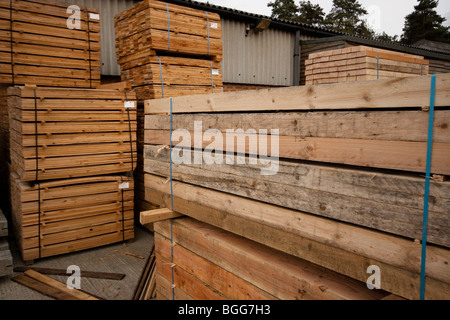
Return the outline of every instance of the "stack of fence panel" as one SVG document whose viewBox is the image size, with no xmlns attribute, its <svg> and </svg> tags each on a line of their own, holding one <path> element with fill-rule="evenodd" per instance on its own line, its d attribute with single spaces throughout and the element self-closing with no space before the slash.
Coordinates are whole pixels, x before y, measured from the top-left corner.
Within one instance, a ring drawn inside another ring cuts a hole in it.
<svg viewBox="0 0 450 320">
<path fill-rule="evenodd" d="M 143 147 L 144 126 L 143 101 L 149 99 L 221 92 L 223 84 L 221 73 L 222 47 L 220 15 L 154 0 L 144 0 L 115 16 L 116 51 L 121 71 L 122 81 L 130 83 L 137 96 L 138 104 L 138 166 L 135 173 L 136 185 L 136 209 L 137 213 L 154 207 L 144 198 L 143 159 Z"/>
<path fill-rule="evenodd" d="M 9 87 L 8 92 L 8 103 L 10 118 L 11 184 L 11 195 L 12 217 L 16 237 L 24 259 L 28 260 L 113 242 L 133 237 L 133 216 L 129 217 L 130 204 L 133 200 L 133 180 L 124 174 L 135 169 L 137 161 L 136 144 L 136 105 L 134 93 L 110 89 L 79 89 L 26 87 Z"/>
<path fill-rule="evenodd" d="M 355 46 L 342 49 L 328 50 L 315 53 L 309 55 L 309 59 L 305 61 L 306 68 L 305 72 L 306 76 L 306 84 L 320 84 L 369 80 L 387 79 L 425 75 L 428 75 L 429 65 L 429 61 L 424 59 L 424 57 L 392 51 L 362 46 Z"/>
<path fill-rule="evenodd" d="M 95 88 L 100 84 L 100 23 L 98 10 L 77 6 L 81 10 L 73 11 L 68 11 L 69 4 L 52 1 L 38 0 L 0 0 L 0 84 L 17 85 L 31 84 L 44 86 Z M 79 22 L 79 26 L 72 26 L 70 21 Z M 70 20 L 71 16 L 71 12 L 74 19 Z"/>
<path fill-rule="evenodd" d="M 379 293 L 407 299 L 418 299 L 422 290 L 426 299 L 450 299 L 450 218 L 449 214 L 450 177 L 450 74 L 439 74 L 435 79 L 435 93 L 431 75 L 405 78 L 203 95 L 146 101 L 144 161 L 146 196 L 148 201 L 207 224 L 174 220 L 172 234 L 169 222 L 159 222 L 154 225 L 157 235 L 157 290 L 163 298 L 202 297 L 216 297 L 235 298 L 217 275 L 237 280 L 236 285 L 253 284 L 252 290 L 265 288 L 265 295 L 286 299 L 332 297 L 326 295 L 339 292 L 336 298 L 346 297 L 342 292 L 361 292 L 360 297 L 367 299 L 366 283 L 377 285 L 370 276 L 379 269 Z M 429 182 L 429 198 L 425 198 L 428 142 L 432 147 Z M 426 269 L 421 265 L 423 244 L 426 248 Z M 430 112 L 430 96 L 435 98 L 434 113 Z M 420 284 L 420 274 L 425 271 L 425 287 Z M 292 275 L 281 280 L 278 272 Z M 433 135 L 429 136 L 429 122 L 433 127 Z M 152 212 L 141 214 L 141 222 Z M 282 253 L 298 258 L 284 258 Z M 359 282 L 359 287 L 353 287 L 355 280 Z"/>
</svg>

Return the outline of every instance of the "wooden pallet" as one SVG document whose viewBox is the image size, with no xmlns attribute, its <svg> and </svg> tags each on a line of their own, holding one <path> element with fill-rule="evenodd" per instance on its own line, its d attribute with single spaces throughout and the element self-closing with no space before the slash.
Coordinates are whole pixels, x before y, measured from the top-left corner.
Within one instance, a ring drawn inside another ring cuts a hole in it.
<svg viewBox="0 0 450 320">
<path fill-rule="evenodd" d="M 155 51 L 162 51 L 166 53 L 174 53 L 188 55 L 213 57 L 216 61 L 221 61 L 222 51 L 221 29 L 220 16 L 216 14 L 153 0 L 145 0 L 115 16 L 116 45 L 119 64 L 132 60 L 137 56 L 144 55 L 148 56 L 155 55 Z"/>
<path fill-rule="evenodd" d="M 24 261 L 32 260 L 86 249 L 131 239 L 134 237 L 134 186 L 133 179 L 125 176 L 105 176 L 58 180 L 39 183 L 34 185 L 20 180 L 14 171 L 11 175 L 12 203 L 12 220 L 15 237 Z"/>
<path fill-rule="evenodd" d="M 384 271 L 382 289 L 408 299 L 418 299 L 421 251 L 420 240 L 422 236 L 425 171 L 431 80 L 430 76 L 337 84 L 180 97 L 145 101 L 145 132 L 144 161 L 146 201 L 163 208 L 171 208 L 172 193 L 175 211 L 363 282 L 367 280 L 366 267 L 377 264 Z M 450 74 L 437 75 L 436 97 L 431 171 L 434 175 L 430 185 L 430 197 L 427 244 L 427 299 L 448 299 L 450 282 L 447 265 L 450 258 L 450 246 L 448 212 L 450 140 L 449 86 Z M 278 164 L 264 175 L 262 170 L 270 166 L 259 161 L 255 164 L 250 164 L 250 156 L 258 156 L 258 151 L 250 148 L 247 141 L 270 142 L 279 140 L 279 153 L 271 154 L 273 144 L 268 145 L 268 155 Z M 188 154 L 183 163 L 173 163 L 170 169 L 169 149 L 171 124 L 173 130 L 181 129 L 191 133 L 191 141 L 183 143 L 172 135 L 172 144 L 182 156 L 192 146 L 198 151 Z M 200 151 L 208 146 L 214 150 L 216 163 L 207 163 Z M 194 125 L 196 121 L 202 124 L 202 140 L 195 141 Z M 261 129 L 278 129 L 264 141 Z M 223 140 L 205 132 L 211 129 L 222 133 Z M 226 129 L 243 131 L 227 139 Z M 172 171 L 173 191 L 168 181 Z"/>
<path fill-rule="evenodd" d="M 77 89 L 13 87 L 8 90 L 9 95 L 8 102 L 10 113 L 10 122 L 11 160 L 13 169 L 23 181 L 58 179 L 93 175 L 112 174 L 135 170 L 136 162 L 136 105 L 134 93 L 108 89 Z M 130 104 L 131 108 L 126 108 L 125 104 Z"/>
<path fill-rule="evenodd" d="M 100 26 L 99 11 L 95 9 L 80 7 L 80 29 L 69 29 L 66 22 L 72 13 L 67 13 L 68 4 L 53 1 L 35 0 L 0 0 L 0 83 L 11 85 L 22 85 L 31 83 L 42 86 L 94 88 L 100 85 Z"/>
<path fill-rule="evenodd" d="M 392 51 L 378 49 L 365 46 L 357 46 L 347 48 L 323 51 L 310 54 L 309 59 L 305 61 L 305 66 L 306 84 L 317 84 L 360 81 L 365 80 L 392 79 L 400 77 L 407 77 L 424 75 L 428 75 L 429 71 L 429 61 L 420 56 L 411 55 Z"/>
</svg>

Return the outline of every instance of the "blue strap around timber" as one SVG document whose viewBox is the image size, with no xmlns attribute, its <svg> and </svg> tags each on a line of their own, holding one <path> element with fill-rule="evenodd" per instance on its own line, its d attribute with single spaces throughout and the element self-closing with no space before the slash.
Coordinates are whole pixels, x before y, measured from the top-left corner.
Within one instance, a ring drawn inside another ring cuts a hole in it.
<svg viewBox="0 0 450 320">
<path fill-rule="evenodd" d="M 170 15 L 168 3 L 166 3 L 167 16 L 168 24 L 168 50 L 170 50 Z"/>
<path fill-rule="evenodd" d="M 170 100 L 170 139 L 169 143 L 170 153 L 170 177 L 171 199 L 171 210 L 174 211 L 174 205 L 173 184 L 172 163 L 172 142 L 173 120 L 172 112 L 173 108 L 173 102 L 171 97 Z M 171 225 L 171 260 L 172 268 L 171 266 L 172 278 L 172 300 L 175 300 L 174 289 L 175 288 L 174 283 L 174 260 L 173 247 L 174 243 L 173 238 L 173 219 L 170 219 Z"/>
<path fill-rule="evenodd" d="M 426 174 L 425 186 L 424 203 L 423 223 L 422 242 L 421 267 L 420 290 L 420 299 L 424 301 L 425 293 L 425 286 L 426 252 L 427 232 L 428 218 L 429 196 L 431 168 L 432 152 L 433 131 L 434 119 L 435 96 L 436 88 L 436 75 L 432 75 L 431 78 L 430 106 L 429 115 L 428 134 L 427 151 Z"/>
</svg>

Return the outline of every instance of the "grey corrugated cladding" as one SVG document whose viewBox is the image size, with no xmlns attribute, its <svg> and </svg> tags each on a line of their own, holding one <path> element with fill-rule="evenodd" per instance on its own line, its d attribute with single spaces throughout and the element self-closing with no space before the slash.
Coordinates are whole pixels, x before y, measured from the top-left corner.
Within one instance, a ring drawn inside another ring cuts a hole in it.
<svg viewBox="0 0 450 320">
<path fill-rule="evenodd" d="M 120 68 L 117 62 L 115 47 L 114 16 L 132 6 L 139 1 L 133 0 L 64 0 L 61 2 L 65 2 L 71 4 L 83 6 L 91 8 L 95 8 L 100 10 L 101 30 L 101 58 L 102 66 L 101 71 L 102 75 L 120 76 Z"/>
</svg>

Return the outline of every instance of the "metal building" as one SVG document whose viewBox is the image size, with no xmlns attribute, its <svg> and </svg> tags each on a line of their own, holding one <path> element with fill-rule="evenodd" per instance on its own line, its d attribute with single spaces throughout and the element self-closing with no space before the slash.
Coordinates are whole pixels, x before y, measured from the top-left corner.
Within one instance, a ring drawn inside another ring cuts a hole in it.
<svg viewBox="0 0 450 320">
<path fill-rule="evenodd" d="M 299 23 L 277 19 L 272 19 L 266 16 L 244 12 L 233 9 L 190 0 L 165 0 L 165 2 L 216 13 L 221 15 L 223 48 L 222 74 L 224 83 L 248 85 L 281 86 L 291 86 L 301 84 L 305 57 L 301 50 L 303 46 L 310 45 L 318 41 L 322 43 L 333 42 L 344 37 L 348 41 L 401 52 L 417 54 L 448 63 L 450 59 L 450 55 L 416 47 L 355 37 L 342 33 Z M 102 76 L 120 76 L 120 68 L 117 62 L 115 47 L 114 16 L 138 2 L 138 0 L 61 0 L 65 2 L 99 9 L 101 17 L 101 48 Z"/>
</svg>

